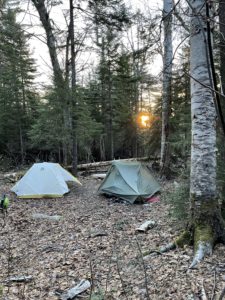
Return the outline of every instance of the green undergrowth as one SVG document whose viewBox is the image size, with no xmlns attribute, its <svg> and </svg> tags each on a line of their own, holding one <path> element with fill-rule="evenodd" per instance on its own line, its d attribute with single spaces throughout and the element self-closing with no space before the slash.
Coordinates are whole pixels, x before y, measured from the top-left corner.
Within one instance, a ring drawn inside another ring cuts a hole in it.
<svg viewBox="0 0 225 300">
<path fill-rule="evenodd" d="M 0 295 L 2 298 L 3 294 L 3 287 L 4 286 L 0 285 Z"/>
<path fill-rule="evenodd" d="M 103 292 L 99 291 L 100 292 L 95 292 L 93 295 L 92 294 L 90 299 L 93 300 L 104 300 L 104 296 Z"/>
<path fill-rule="evenodd" d="M 163 198 L 164 198 L 166 202 L 170 204 L 169 215 L 170 217 L 178 220 L 183 222 L 187 221 L 189 213 L 189 180 L 183 180 L 178 182 L 176 181 L 172 184 L 170 189 L 166 191 L 163 192 Z"/>
</svg>

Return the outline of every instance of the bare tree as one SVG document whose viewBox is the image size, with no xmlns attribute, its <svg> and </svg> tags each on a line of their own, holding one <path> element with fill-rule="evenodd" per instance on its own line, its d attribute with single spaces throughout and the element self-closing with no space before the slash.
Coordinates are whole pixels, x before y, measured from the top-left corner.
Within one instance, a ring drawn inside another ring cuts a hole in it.
<svg viewBox="0 0 225 300">
<path fill-rule="evenodd" d="M 72 165 L 73 173 L 77 175 L 77 165 L 78 161 L 77 152 L 77 144 L 76 123 L 76 76 L 75 55 L 75 49 L 74 28 L 74 11 L 73 0 L 70 0 L 70 29 L 71 49 L 71 74 L 72 72 L 71 81 L 71 100 L 73 116 L 72 119 Z"/>
<path fill-rule="evenodd" d="M 163 66 L 163 79 L 162 102 L 162 121 L 161 144 L 161 161 L 160 159 L 161 175 L 168 176 L 169 170 L 170 153 L 169 150 L 169 119 L 170 115 L 171 95 L 172 70 L 172 60 L 173 56 L 172 43 L 172 10 L 173 6 L 172 4 L 172 0 L 164 0 L 163 15 L 164 39 L 164 43 Z"/>
<path fill-rule="evenodd" d="M 69 132 L 69 124 L 68 120 L 69 116 L 68 109 L 69 111 L 68 105 L 69 101 L 68 100 L 68 93 L 69 89 L 68 86 L 68 82 L 64 78 L 62 69 L 60 65 L 57 53 L 57 48 L 55 35 L 52 26 L 51 20 L 44 0 L 32 0 L 32 4 L 33 3 L 38 13 L 43 27 L 45 31 L 49 53 L 53 70 L 55 87 L 56 87 L 59 100 L 62 102 L 62 106 L 64 121 L 65 132 Z M 64 164 L 67 165 L 68 145 L 68 139 L 65 134 L 63 144 L 64 160 Z M 63 103 L 64 98 L 67 100 Z"/>
</svg>

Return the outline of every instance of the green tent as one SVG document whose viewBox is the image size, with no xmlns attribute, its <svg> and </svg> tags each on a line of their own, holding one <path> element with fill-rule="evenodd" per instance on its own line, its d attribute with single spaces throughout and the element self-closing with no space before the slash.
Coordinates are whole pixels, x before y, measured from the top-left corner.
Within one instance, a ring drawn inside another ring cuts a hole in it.
<svg viewBox="0 0 225 300">
<path fill-rule="evenodd" d="M 99 194 L 104 194 L 117 197 L 128 201 L 132 204 L 137 200 L 144 200 L 150 197 L 160 190 L 160 186 L 153 176 L 151 174 L 147 167 L 136 161 L 135 162 L 121 161 L 113 161 L 113 162 L 105 178 L 99 188 L 98 191 Z"/>
</svg>

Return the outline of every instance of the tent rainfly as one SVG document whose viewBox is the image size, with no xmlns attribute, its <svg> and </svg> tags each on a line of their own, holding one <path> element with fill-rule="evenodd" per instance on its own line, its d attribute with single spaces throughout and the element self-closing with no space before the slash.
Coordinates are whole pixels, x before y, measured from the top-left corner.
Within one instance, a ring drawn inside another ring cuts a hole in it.
<svg viewBox="0 0 225 300">
<path fill-rule="evenodd" d="M 105 178 L 101 184 L 98 190 L 98 194 L 105 194 L 111 196 L 115 196 L 122 199 L 126 200 L 132 204 L 136 201 L 142 200 L 142 201 L 150 197 L 160 190 L 160 186 L 153 176 L 151 174 L 147 167 L 138 162 L 113 161 L 113 162 Z"/>
<path fill-rule="evenodd" d="M 78 179 L 71 174 L 63 168 L 57 163 L 50 163 L 44 162 L 42 163 L 35 163 L 17 183 L 12 187 L 11 191 L 15 192 L 19 198 L 45 198 L 50 197 L 48 198 L 62 197 L 64 194 L 70 192 L 66 182 L 75 182 L 81 184 Z"/>
</svg>

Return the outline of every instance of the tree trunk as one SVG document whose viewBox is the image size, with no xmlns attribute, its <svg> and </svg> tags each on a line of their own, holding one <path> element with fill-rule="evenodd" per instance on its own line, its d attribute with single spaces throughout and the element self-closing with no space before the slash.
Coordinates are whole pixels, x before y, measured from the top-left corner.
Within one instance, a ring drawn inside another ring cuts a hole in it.
<svg viewBox="0 0 225 300">
<path fill-rule="evenodd" d="M 224 0 L 220 0 L 219 3 L 219 21 L 220 41 L 220 67 L 221 87 L 221 91 L 222 95 L 220 96 L 221 98 L 221 103 L 223 114 L 224 116 L 225 112 L 225 22 L 225 4 Z M 220 140 L 219 139 L 220 147 L 220 158 L 222 166 L 222 172 L 223 170 L 223 164 L 225 160 L 225 147 L 224 136 L 223 134 L 219 132 L 219 136 Z M 225 194 L 225 182 L 223 179 L 222 183 L 222 187 L 221 185 L 223 199 L 222 206 L 222 214 L 225 219 L 225 202 L 224 198 Z M 222 174 L 224 174 L 223 171 Z"/>
<path fill-rule="evenodd" d="M 108 92 L 109 110 L 109 156 L 112 161 L 114 158 L 114 136 L 113 123 L 113 119 L 114 115 L 113 108 L 112 89 L 112 75 L 111 70 L 109 65 L 109 83 Z"/>
<path fill-rule="evenodd" d="M 64 80 L 63 79 L 63 75 L 58 59 L 56 49 L 56 42 L 54 34 L 52 28 L 49 16 L 49 14 L 45 6 L 45 0 L 32 0 L 32 1 L 38 12 L 40 17 L 41 22 L 45 30 L 46 35 L 47 39 L 47 44 L 49 51 L 50 56 L 53 69 L 54 73 L 54 78 L 57 84 L 57 86 L 59 85 L 63 85 Z"/>
<path fill-rule="evenodd" d="M 56 40 L 54 34 L 49 16 L 49 14 L 45 5 L 45 0 L 32 0 L 32 4 L 33 3 L 39 15 L 41 23 L 44 28 L 46 34 L 47 40 L 47 44 L 53 70 L 55 87 L 56 87 L 58 96 L 59 102 L 63 99 L 68 99 L 68 82 L 64 79 L 62 70 L 60 66 L 57 54 Z M 69 139 L 67 135 L 69 133 L 68 120 L 69 117 L 68 112 L 69 108 L 68 107 L 68 103 L 61 103 L 62 111 L 64 122 L 64 127 L 65 129 L 64 134 L 66 134 L 62 137 L 62 141 L 64 152 L 63 150 L 64 158 L 64 163 L 67 163 L 68 143 Z"/>
<path fill-rule="evenodd" d="M 171 100 L 171 93 L 172 71 L 172 60 L 173 56 L 172 45 L 172 0 L 164 0 L 163 16 L 164 34 L 164 43 L 163 66 L 163 80 L 162 103 L 162 122 L 161 145 L 161 161 L 160 159 L 161 175 L 169 176 L 169 163 L 170 159 L 169 142 L 169 123 Z"/>
<path fill-rule="evenodd" d="M 220 38 L 220 71 L 222 90 L 223 94 L 225 95 L 225 4 L 224 0 L 220 0 L 219 3 L 219 20 Z M 225 100 L 223 96 L 222 102 L 224 102 Z"/>
<path fill-rule="evenodd" d="M 208 53 L 206 39 L 206 29 L 205 0 L 190 0 L 191 10 L 191 26 L 190 49 L 190 69 L 192 78 L 191 81 L 191 102 L 192 124 L 191 164 L 190 189 L 191 210 L 192 214 L 192 221 L 194 232 L 194 247 L 195 255 L 191 267 L 193 267 L 207 254 L 211 254 L 214 243 L 220 239 L 224 241 L 224 227 L 218 203 L 216 183 L 216 114 L 212 91 L 206 86 L 210 86 L 210 67 L 208 61 Z"/>
<path fill-rule="evenodd" d="M 78 174 L 77 173 L 77 164 L 78 160 L 77 153 L 77 137 L 76 114 L 77 116 L 76 109 L 76 79 L 75 58 L 75 51 L 74 30 L 74 19 L 73 12 L 74 14 L 73 0 L 70 0 L 70 29 L 71 49 L 71 70 L 72 74 L 71 79 L 71 96 L 72 116 L 72 170 L 74 175 Z"/>
</svg>

